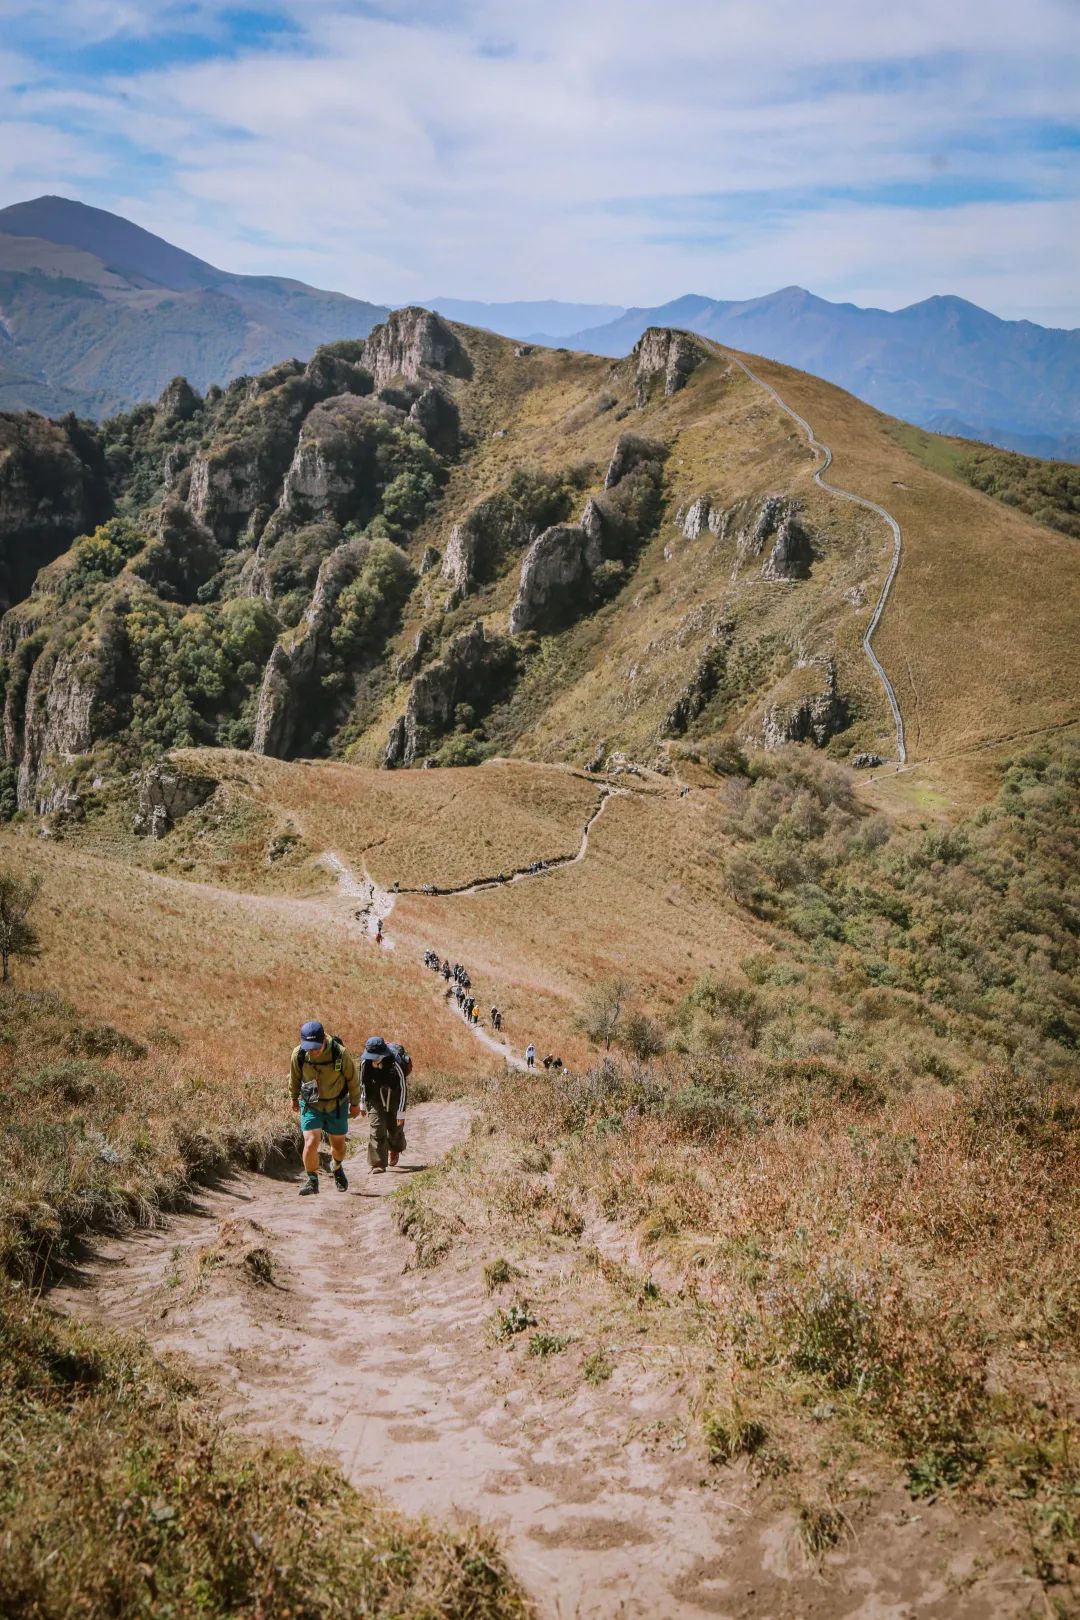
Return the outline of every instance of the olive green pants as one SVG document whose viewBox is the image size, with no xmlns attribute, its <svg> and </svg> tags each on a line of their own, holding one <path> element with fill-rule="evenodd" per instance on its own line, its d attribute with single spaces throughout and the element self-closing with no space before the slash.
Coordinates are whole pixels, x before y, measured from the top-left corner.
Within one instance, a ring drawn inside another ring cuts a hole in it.
<svg viewBox="0 0 1080 1620">
<path fill-rule="evenodd" d="M 407 1145 L 403 1124 L 398 1123 L 396 1113 L 397 1097 L 393 1095 L 391 1110 L 385 1110 L 380 1101 L 369 1109 L 368 1161 L 370 1166 L 386 1168 L 390 1151 L 401 1153 Z"/>
</svg>

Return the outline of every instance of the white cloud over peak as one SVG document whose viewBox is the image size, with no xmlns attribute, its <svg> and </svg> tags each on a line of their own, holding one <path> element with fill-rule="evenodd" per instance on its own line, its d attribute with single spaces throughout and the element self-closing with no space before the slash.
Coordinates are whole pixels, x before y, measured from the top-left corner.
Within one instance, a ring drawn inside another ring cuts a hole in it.
<svg viewBox="0 0 1080 1620">
<path fill-rule="evenodd" d="M 0 203 L 49 187 L 86 196 L 229 268 L 293 274 L 363 296 L 392 300 L 449 293 L 492 298 L 558 296 L 651 304 L 690 290 L 744 297 L 796 280 L 825 295 L 895 306 L 934 291 L 958 292 L 1005 314 L 1080 318 L 1075 272 L 1077 197 L 1075 91 L 1080 9 L 1068 0 L 886 4 L 830 0 L 810 8 L 791 0 L 671 0 L 662 8 L 636 0 L 564 0 L 364 5 L 307 0 L 224 15 L 216 7 L 71 0 L 72 38 L 95 50 L 92 75 L 12 29 L 20 87 L 6 98 L 21 127 L 17 151 L 0 125 Z"/>
</svg>

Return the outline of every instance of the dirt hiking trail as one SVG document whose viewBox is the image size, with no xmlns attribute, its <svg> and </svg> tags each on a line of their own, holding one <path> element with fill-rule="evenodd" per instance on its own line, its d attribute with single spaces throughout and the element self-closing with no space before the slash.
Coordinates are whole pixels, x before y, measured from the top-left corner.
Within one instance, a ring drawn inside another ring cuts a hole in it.
<svg viewBox="0 0 1080 1620">
<path fill-rule="evenodd" d="M 228 1427 L 291 1444 L 338 1465 L 356 1487 L 377 1488 L 407 1513 L 474 1517 L 501 1534 L 512 1566 L 547 1620 L 597 1620 L 715 1615 L 798 1620 L 972 1620 L 1030 1612 L 1016 1603 L 1028 1584 L 989 1587 L 976 1573 L 988 1554 L 983 1531 L 941 1506 L 913 1506 L 900 1489 L 877 1497 L 865 1527 L 848 1503 L 852 1534 L 819 1566 L 810 1566 L 799 1544 L 795 1510 L 780 1508 L 746 1471 L 709 1468 L 686 1438 L 687 1415 L 673 1358 L 627 1344 L 613 1379 L 596 1387 L 584 1382 L 570 1355 L 528 1362 L 522 1338 L 510 1349 L 495 1342 L 490 1329 L 497 1301 L 483 1286 L 483 1243 L 461 1240 L 434 1269 L 413 1270 L 414 1246 L 397 1232 L 390 1195 L 469 1134 L 471 1112 L 463 1102 L 417 1106 L 408 1119 L 409 1146 L 398 1171 L 370 1177 L 361 1159 L 350 1160 L 351 1188 L 341 1195 L 324 1175 L 319 1198 L 297 1201 L 298 1174 L 239 1175 L 202 1192 L 165 1227 L 106 1242 L 80 1276 L 53 1290 L 52 1302 L 65 1311 L 143 1334 L 157 1352 L 179 1353 L 217 1402 Z"/>
</svg>

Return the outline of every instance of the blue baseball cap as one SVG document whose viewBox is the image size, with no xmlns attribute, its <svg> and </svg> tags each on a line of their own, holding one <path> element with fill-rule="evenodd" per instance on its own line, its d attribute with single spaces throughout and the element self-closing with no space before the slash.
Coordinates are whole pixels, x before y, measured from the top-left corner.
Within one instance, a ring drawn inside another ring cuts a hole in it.
<svg viewBox="0 0 1080 1620">
<path fill-rule="evenodd" d="M 300 1045 L 303 1050 L 308 1051 L 317 1050 L 324 1045 L 326 1038 L 324 1029 L 320 1021 L 312 1020 L 302 1024 L 300 1031 Z"/>
</svg>

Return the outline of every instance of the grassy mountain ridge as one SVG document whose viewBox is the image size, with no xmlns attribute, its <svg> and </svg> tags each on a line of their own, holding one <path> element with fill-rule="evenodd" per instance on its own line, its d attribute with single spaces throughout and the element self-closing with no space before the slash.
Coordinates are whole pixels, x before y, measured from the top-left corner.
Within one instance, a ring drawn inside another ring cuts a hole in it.
<svg viewBox="0 0 1080 1620">
<path fill-rule="evenodd" d="M 6 766 L 22 807 L 60 808 L 101 753 L 120 764 L 175 745 L 219 744 L 281 755 L 343 753 L 359 762 L 469 764 L 498 753 L 585 764 L 620 750 L 661 767 L 672 743 L 816 741 L 838 757 L 891 753 L 889 710 L 860 643 L 892 552 L 882 520 L 817 488 L 804 436 L 758 386 L 707 344 L 667 330 L 648 336 L 623 363 L 527 347 L 415 310 L 399 312 L 362 343 L 338 344 L 203 396 L 178 379 L 155 405 L 109 421 L 90 442 L 106 471 L 113 515 L 46 568 L 2 628 Z M 1073 540 L 917 461 L 895 442 L 895 425 L 820 380 L 758 361 L 755 365 L 834 447 L 837 481 L 885 504 L 904 524 L 903 564 L 877 642 L 902 700 L 913 758 L 947 754 L 1076 717 L 1079 682 L 1066 605 L 1076 598 Z M 10 514 L 13 541 L 34 518 L 30 497 Z"/>
<path fill-rule="evenodd" d="M 764 297 L 741 301 L 688 296 L 654 308 L 632 309 L 608 324 L 581 330 L 561 340 L 577 348 L 613 356 L 625 355 L 649 325 L 679 325 L 741 350 L 748 350 L 833 381 L 879 409 L 914 423 L 953 433 L 947 422 L 963 421 L 965 434 L 1027 453 L 1075 461 L 1080 456 L 1078 378 L 1080 332 L 1046 329 L 1027 321 L 1004 321 L 960 298 L 936 296 L 895 312 L 831 303 L 793 285 Z"/>
</svg>

